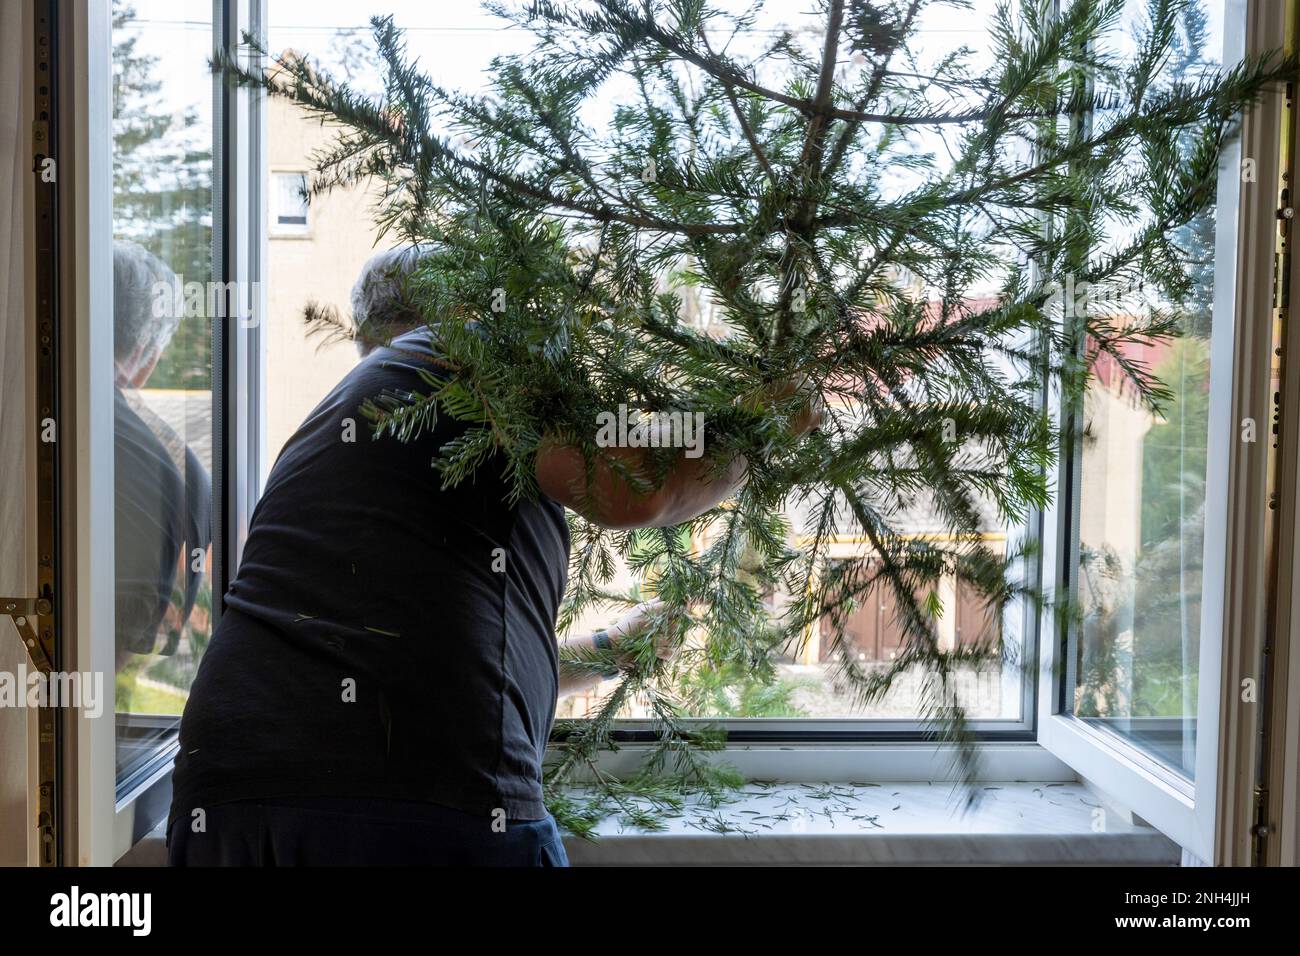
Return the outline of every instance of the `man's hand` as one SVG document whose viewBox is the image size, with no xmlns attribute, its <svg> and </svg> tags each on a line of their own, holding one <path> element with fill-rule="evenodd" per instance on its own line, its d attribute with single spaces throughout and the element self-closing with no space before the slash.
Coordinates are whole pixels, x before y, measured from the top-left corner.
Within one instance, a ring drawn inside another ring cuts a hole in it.
<svg viewBox="0 0 1300 956">
<path fill-rule="evenodd" d="M 635 606 L 610 627 L 604 629 L 619 667 L 625 669 L 635 666 L 637 653 L 640 649 L 636 644 L 644 638 L 646 631 L 662 621 L 664 625 L 655 636 L 654 653 L 661 660 L 671 660 L 679 646 L 680 628 L 685 621 L 663 621 L 665 616 L 672 613 L 661 600 L 655 599 Z M 562 659 L 561 664 L 559 696 L 563 697 L 589 689 L 604 679 L 599 673 L 593 673 L 590 667 L 566 667 Z M 565 640 L 562 646 L 589 651 L 596 646 L 595 634 Z"/>
<path fill-rule="evenodd" d="M 821 395 L 807 375 L 801 373 L 791 378 L 770 384 L 756 396 L 752 393 L 739 397 L 736 402 L 756 412 L 765 403 L 782 401 L 798 393 L 806 396 L 807 400 L 800 411 L 791 421 L 791 432 L 795 437 L 799 437 L 820 426 L 824 418 L 824 403 Z"/>
<path fill-rule="evenodd" d="M 663 601 L 656 599 L 638 604 L 607 630 L 621 667 L 630 667 L 633 661 L 626 651 L 620 652 L 620 645 L 626 648 L 630 642 L 636 642 L 665 612 Z M 670 660 L 678 651 L 677 627 L 665 627 L 657 634 L 654 648 L 656 656 L 661 660 Z"/>
</svg>

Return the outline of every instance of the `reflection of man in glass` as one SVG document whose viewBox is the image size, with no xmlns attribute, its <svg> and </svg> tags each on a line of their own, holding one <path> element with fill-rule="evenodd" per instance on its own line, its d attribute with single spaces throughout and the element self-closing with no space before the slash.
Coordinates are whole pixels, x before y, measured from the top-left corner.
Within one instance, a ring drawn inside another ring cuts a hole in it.
<svg viewBox="0 0 1300 956">
<path fill-rule="evenodd" d="M 165 618 L 169 620 L 170 635 L 160 651 L 173 653 L 183 624 L 194 605 L 203 572 L 203 556 L 211 541 L 211 480 L 195 455 L 175 431 L 144 403 L 138 392 L 147 382 L 178 325 L 181 314 L 180 285 L 176 275 L 157 258 L 133 242 L 114 243 L 115 495 L 115 545 L 116 579 L 115 609 L 117 662 L 120 668 L 128 653 L 149 654 L 159 650 L 158 637 Z"/>
</svg>

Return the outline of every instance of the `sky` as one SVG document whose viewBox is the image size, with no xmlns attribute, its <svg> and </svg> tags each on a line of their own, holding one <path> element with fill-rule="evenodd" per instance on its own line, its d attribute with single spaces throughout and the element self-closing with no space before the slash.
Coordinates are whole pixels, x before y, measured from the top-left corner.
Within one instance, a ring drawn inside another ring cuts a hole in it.
<svg viewBox="0 0 1300 956">
<path fill-rule="evenodd" d="M 438 85 L 470 92 L 484 89 L 485 71 L 494 55 L 525 50 L 529 37 L 485 12 L 476 0 L 268 0 L 269 46 L 275 52 L 291 47 L 329 66 L 331 42 L 341 30 L 369 36 L 369 17 L 390 13 L 405 31 L 409 52 L 419 59 L 421 67 Z M 139 32 L 140 51 L 158 57 L 161 73 L 169 78 L 161 94 L 172 109 L 195 107 L 206 120 L 211 113 L 212 79 L 205 66 L 212 47 L 212 0 L 127 0 L 137 13 L 130 27 Z M 975 63 L 993 65 L 985 37 L 986 24 L 998 0 L 969 0 L 970 9 L 962 11 L 940 2 L 928 8 L 919 24 L 925 54 L 938 56 L 965 43 L 972 48 Z M 762 32 L 817 23 L 817 0 L 768 0 L 756 26 Z M 1240 4 L 1243 0 L 1202 0 L 1211 12 L 1213 33 L 1221 35 L 1223 3 Z M 749 8 L 748 0 L 713 0 L 714 6 L 734 10 Z M 760 43 L 770 33 L 759 33 L 736 44 Z M 603 118 L 596 112 L 584 118 L 597 123 Z M 1136 0 L 1130 5 L 1135 8 L 1145 5 Z"/>
<path fill-rule="evenodd" d="M 332 37 L 341 29 L 369 34 L 369 16 L 393 13 L 396 23 L 406 31 L 409 51 L 420 59 L 422 68 L 439 84 L 466 90 L 482 89 L 482 74 L 493 55 L 525 49 L 527 38 L 518 30 L 502 28 L 502 22 L 483 11 L 477 0 L 269 0 L 269 45 L 274 51 L 290 47 L 324 59 Z M 177 79 L 163 90 L 166 97 L 193 101 L 202 97 L 210 83 L 204 63 L 211 49 L 211 0 L 129 0 L 137 13 L 131 25 L 141 33 L 140 49 L 160 58 L 167 74 Z M 939 5 L 920 24 L 921 30 L 946 49 L 966 41 L 978 46 L 984 19 L 995 5 L 995 0 L 973 0 L 972 11 L 958 14 Z M 815 22 L 816 4 L 810 0 L 769 0 L 759 23 L 759 30 L 775 30 Z M 715 5 L 727 10 L 748 7 L 742 0 L 715 0 Z"/>
<path fill-rule="evenodd" d="M 436 84 L 467 92 L 481 92 L 486 86 L 486 70 L 495 55 L 526 50 L 530 35 L 485 12 L 477 0 L 268 0 L 269 48 L 274 52 L 292 48 L 331 68 L 331 44 L 342 30 L 369 37 L 369 17 L 391 13 L 405 33 L 408 51 Z M 160 75 L 167 77 L 161 92 L 165 109 L 194 109 L 206 127 L 212 114 L 213 80 L 206 63 L 212 49 L 212 0 L 129 0 L 136 14 L 129 28 L 139 33 L 138 51 L 158 58 Z M 918 25 L 923 59 L 931 61 L 965 44 L 972 50 L 973 66 L 994 66 L 985 31 L 998 0 L 969 0 L 969 9 L 959 11 L 940 1 L 929 7 Z M 743 53 L 747 44 L 756 46 L 784 28 L 794 30 L 819 21 L 817 0 L 767 0 L 753 34 L 736 40 L 731 52 Z M 632 89 L 630 81 L 620 76 L 586 106 L 581 119 L 597 131 L 612 114 L 612 104 Z M 921 131 L 910 142 L 913 149 L 934 153 L 945 164 L 946 139 L 956 131 L 954 127 Z M 1211 13 L 1211 35 L 1222 38 L 1223 6 L 1238 7 L 1244 0 L 1200 0 Z M 715 6 L 731 10 L 749 9 L 748 0 L 711 0 Z M 1129 21 L 1146 4 L 1131 0 Z M 809 47 L 821 45 L 814 32 L 804 34 Z M 889 188 L 910 188 L 902 180 Z"/>
<path fill-rule="evenodd" d="M 530 36 L 486 12 L 477 0 L 268 0 L 268 47 L 273 53 L 292 48 L 330 69 L 336 65 L 331 55 L 342 31 L 368 38 L 370 16 L 391 14 L 405 33 L 409 54 L 419 60 L 420 67 L 437 85 L 466 92 L 483 92 L 487 86 L 486 71 L 493 56 L 528 49 Z M 160 73 L 169 78 L 162 91 L 171 109 L 194 108 L 205 125 L 211 118 L 212 78 L 205 65 L 211 50 L 211 0 L 128 0 L 137 12 L 130 28 L 139 32 L 139 51 L 159 58 Z M 927 9 L 918 25 L 926 57 L 938 57 L 965 43 L 973 49 L 976 63 L 991 63 L 984 31 L 997 0 L 969 0 L 970 10 L 961 12 L 940 1 Z M 821 21 L 817 0 L 770 0 L 762 6 L 753 34 L 733 40 L 729 53 L 743 55 L 786 28 L 798 32 L 812 53 L 821 41 L 809 27 Z M 615 75 L 601 94 L 587 101 L 580 118 L 597 131 L 613 116 L 613 105 L 635 91 L 629 78 Z M 943 150 L 942 132 L 920 134 L 917 145 L 926 151 Z M 716 7 L 737 12 L 750 9 L 749 0 L 711 0 Z M 760 74 L 759 80 L 777 86 L 783 85 L 778 78 Z M 720 35 L 715 39 L 720 46 L 727 39 Z"/>
<path fill-rule="evenodd" d="M 336 65 L 331 55 L 342 31 L 369 38 L 369 17 L 391 13 L 405 33 L 409 53 L 437 85 L 466 92 L 482 92 L 486 86 L 486 71 L 493 56 L 528 49 L 530 36 L 486 12 L 477 0 L 268 0 L 268 48 L 275 53 L 291 48 L 330 68 Z M 202 123 L 196 133 L 209 127 L 212 115 L 213 79 L 206 65 L 212 49 L 212 0 L 126 0 L 136 13 L 127 27 L 138 35 L 138 52 L 158 58 L 158 74 L 167 78 L 160 92 L 169 111 L 194 110 Z M 988 17 L 997 0 L 971 0 L 971 11 L 956 13 L 943 3 L 935 3 L 919 24 L 926 54 L 937 56 L 965 43 L 975 48 L 977 58 L 988 57 L 987 44 L 982 43 Z M 799 32 L 809 48 L 821 46 L 819 38 L 807 27 L 820 21 L 817 0 L 768 0 L 759 16 L 755 33 L 734 40 L 729 52 L 742 55 L 786 28 Z M 634 92 L 630 79 L 616 75 L 599 97 L 593 97 L 584 108 L 581 120 L 597 131 L 610 119 L 614 102 Z M 732 12 L 750 9 L 749 0 L 713 0 L 713 5 Z M 923 134 L 923 149 L 941 148 L 940 134 Z M 775 78 L 760 75 L 760 80 L 781 86 Z"/>
</svg>

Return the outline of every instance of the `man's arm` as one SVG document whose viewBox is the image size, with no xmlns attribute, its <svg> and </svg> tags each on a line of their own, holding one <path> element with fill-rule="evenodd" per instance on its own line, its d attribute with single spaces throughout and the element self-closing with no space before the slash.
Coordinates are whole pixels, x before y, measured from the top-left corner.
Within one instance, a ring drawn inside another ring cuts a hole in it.
<svg viewBox="0 0 1300 956">
<path fill-rule="evenodd" d="M 687 458 L 681 450 L 658 490 L 646 493 L 633 489 L 626 476 L 601 457 L 594 460 L 590 484 L 582 452 L 576 447 L 548 439 L 542 443 L 537 455 L 536 474 L 539 487 L 544 494 L 596 524 L 613 529 L 664 527 L 684 522 L 710 509 L 731 495 L 744 482 L 747 460 L 741 454 L 712 475 L 713 463 L 704 458 Z M 612 448 L 603 450 L 631 474 L 649 478 L 645 449 L 636 448 Z"/>
<path fill-rule="evenodd" d="M 580 667 L 562 659 L 559 668 L 559 683 L 558 696 L 562 698 L 585 691 L 610 678 L 606 675 L 587 667 Z M 560 642 L 561 654 L 566 650 L 575 651 L 582 656 L 595 650 L 596 633 L 569 638 Z"/>
<path fill-rule="evenodd" d="M 585 460 L 580 448 L 547 438 L 539 449 L 534 470 L 542 493 L 600 526 L 617 530 L 670 526 L 691 520 L 731 496 L 744 482 L 749 462 L 740 454 L 721 467 L 707 457 L 689 458 L 680 450 L 659 488 L 647 494 L 630 486 L 626 473 L 649 479 L 647 451 L 639 448 L 604 448 L 603 453 L 618 460 L 621 470 L 612 466 L 605 456 L 595 458 L 589 482 Z M 820 397 L 814 392 L 806 408 L 792 421 L 792 431 L 797 437 L 819 426 L 823 415 Z M 775 385 L 767 399 L 785 399 L 805 384 L 802 379 Z"/>
<path fill-rule="evenodd" d="M 563 660 L 564 650 L 576 651 L 575 658 L 591 660 L 590 655 L 598 649 L 597 635 L 603 635 L 621 668 L 630 664 L 625 651 L 620 652 L 620 645 L 631 639 L 635 639 L 650 623 L 651 617 L 663 603 L 656 599 L 637 605 L 617 622 L 606 629 L 590 634 L 565 639 L 560 642 L 562 659 L 560 663 L 559 697 L 580 693 L 611 677 L 586 666 L 576 666 Z M 678 647 L 666 630 L 655 646 L 655 653 L 662 659 L 669 659 Z"/>
</svg>

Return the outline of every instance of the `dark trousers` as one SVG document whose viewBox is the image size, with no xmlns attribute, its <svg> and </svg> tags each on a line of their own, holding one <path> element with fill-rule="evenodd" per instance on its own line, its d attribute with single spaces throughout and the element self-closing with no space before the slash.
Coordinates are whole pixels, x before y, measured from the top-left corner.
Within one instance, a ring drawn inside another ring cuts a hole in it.
<svg viewBox="0 0 1300 956">
<path fill-rule="evenodd" d="M 169 866 L 568 866 L 567 856 L 553 817 L 532 821 L 506 821 L 494 829 L 491 818 L 431 804 L 396 800 L 340 798 L 290 798 L 236 801 L 206 807 L 198 817 L 191 813 L 176 816 L 168 833 Z"/>
</svg>

